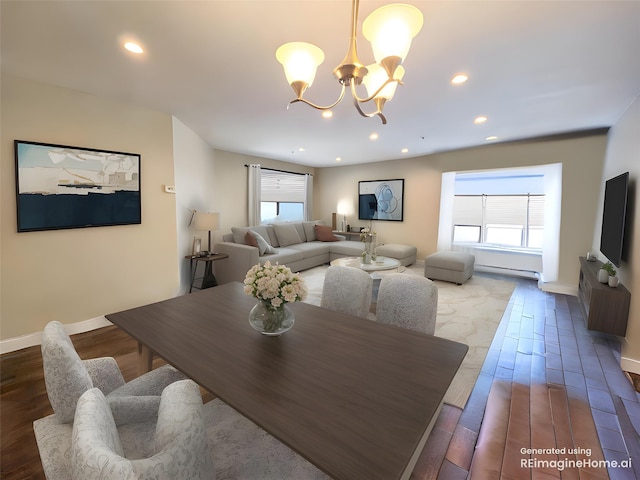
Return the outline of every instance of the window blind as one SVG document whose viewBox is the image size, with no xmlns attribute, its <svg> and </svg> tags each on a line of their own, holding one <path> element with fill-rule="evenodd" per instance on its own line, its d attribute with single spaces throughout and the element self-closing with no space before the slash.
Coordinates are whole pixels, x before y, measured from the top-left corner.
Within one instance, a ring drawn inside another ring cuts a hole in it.
<svg viewBox="0 0 640 480">
<path fill-rule="evenodd" d="M 261 169 L 261 201 L 266 202 L 305 202 L 305 175 L 271 170 Z"/>
</svg>

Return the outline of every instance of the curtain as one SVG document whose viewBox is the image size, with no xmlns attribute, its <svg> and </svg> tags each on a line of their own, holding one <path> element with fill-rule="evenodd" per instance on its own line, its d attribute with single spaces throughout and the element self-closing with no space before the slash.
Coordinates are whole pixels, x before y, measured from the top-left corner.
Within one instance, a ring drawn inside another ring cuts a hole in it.
<svg viewBox="0 0 640 480">
<path fill-rule="evenodd" d="M 456 174 L 455 172 L 446 172 L 442 174 L 441 191 L 439 227 L 438 232 L 437 251 L 444 251 L 452 249 L 452 236 L 453 214 L 454 191 Z"/>
<path fill-rule="evenodd" d="M 544 283 L 557 282 L 559 273 L 560 239 L 560 230 L 562 201 L 562 163 L 558 163 L 539 167 L 544 170 L 545 205 L 544 208 L 544 230 L 542 264 L 543 266 L 540 280 Z"/>
<path fill-rule="evenodd" d="M 313 221 L 313 176 L 309 174 L 305 174 L 304 189 L 304 221 Z"/>
<path fill-rule="evenodd" d="M 258 164 L 250 164 L 248 172 L 248 220 L 249 226 L 255 226 L 260 224 L 261 220 L 261 214 L 260 210 L 261 202 L 261 166 Z"/>
</svg>

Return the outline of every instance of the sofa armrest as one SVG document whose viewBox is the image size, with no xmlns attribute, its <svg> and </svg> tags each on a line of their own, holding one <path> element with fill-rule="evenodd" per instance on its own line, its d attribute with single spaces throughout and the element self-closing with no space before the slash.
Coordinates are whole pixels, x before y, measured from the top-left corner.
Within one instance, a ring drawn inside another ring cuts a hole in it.
<svg viewBox="0 0 640 480">
<path fill-rule="evenodd" d="M 229 258 L 223 259 L 215 262 L 215 274 L 219 285 L 235 281 L 243 282 L 247 272 L 250 268 L 260 262 L 258 248 L 246 245 L 238 244 L 230 242 L 222 242 L 214 244 L 214 252 L 228 254 Z"/>
</svg>

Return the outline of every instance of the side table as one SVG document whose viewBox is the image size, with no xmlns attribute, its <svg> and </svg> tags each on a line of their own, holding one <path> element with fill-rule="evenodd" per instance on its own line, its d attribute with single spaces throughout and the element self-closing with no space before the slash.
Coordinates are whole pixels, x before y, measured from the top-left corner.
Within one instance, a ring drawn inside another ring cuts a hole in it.
<svg viewBox="0 0 640 480">
<path fill-rule="evenodd" d="M 205 256 L 198 256 L 188 255 L 184 257 L 190 260 L 191 278 L 189 293 L 192 293 L 193 288 L 200 289 L 206 289 L 217 285 L 217 281 L 212 270 L 212 262 L 223 259 L 228 258 L 228 254 L 216 253 L 212 253 Z M 196 278 L 196 273 L 199 262 L 205 262 L 205 267 L 202 282 L 200 287 L 195 286 Z"/>
<path fill-rule="evenodd" d="M 348 232 L 336 230 L 333 230 L 332 234 L 333 233 L 339 235 L 344 236 L 349 240 L 360 240 L 360 232 L 356 232 L 352 231 Z"/>
</svg>

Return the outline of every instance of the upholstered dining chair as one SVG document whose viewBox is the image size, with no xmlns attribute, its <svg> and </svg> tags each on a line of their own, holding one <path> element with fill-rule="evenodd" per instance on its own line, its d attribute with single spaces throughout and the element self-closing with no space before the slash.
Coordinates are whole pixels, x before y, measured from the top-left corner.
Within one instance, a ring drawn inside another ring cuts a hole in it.
<svg viewBox="0 0 640 480">
<path fill-rule="evenodd" d="M 191 380 L 182 380 L 167 386 L 162 393 L 158 411 L 155 435 L 149 441 L 152 446 L 150 456 L 143 458 L 131 459 L 126 457 L 110 406 L 103 393 L 97 387 L 87 391 L 79 398 L 73 423 L 71 464 L 72 480 L 141 480 L 145 479 L 168 480 L 214 480 L 216 476 L 212 455 L 207 438 L 200 388 Z"/>
<path fill-rule="evenodd" d="M 435 330 L 437 311 L 438 290 L 434 283 L 429 279 L 419 276 L 407 274 L 393 273 L 383 277 L 380 284 L 377 300 L 376 315 L 376 320 L 382 323 L 391 324 L 433 335 Z"/>
<path fill-rule="evenodd" d="M 357 268 L 342 266 L 330 266 L 327 270 L 324 280 L 321 301 L 321 307 L 340 312 L 364 318 L 367 318 L 371 305 L 373 281 L 370 275 L 364 271 Z"/>
<path fill-rule="evenodd" d="M 95 387 L 100 389 L 106 396 L 118 424 L 150 422 L 149 431 L 153 431 L 161 394 L 166 386 L 178 380 L 182 380 L 186 377 L 173 367 L 167 365 L 152 371 L 126 383 L 114 358 L 107 357 L 84 360 L 80 359 L 69 336 L 60 322 L 52 321 L 44 328 L 41 347 L 46 390 L 54 414 L 34 421 L 33 427 L 45 475 L 48 480 L 61 479 L 69 479 L 71 475 L 69 459 L 71 444 L 71 432 L 77 401 L 84 392 Z"/>
</svg>

